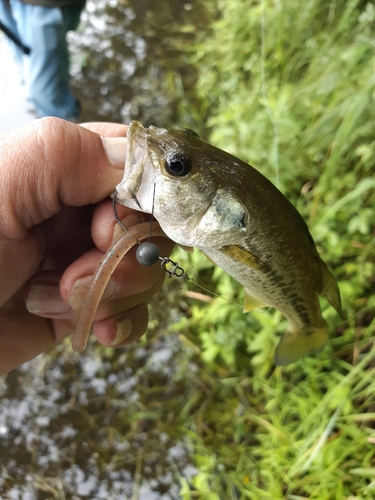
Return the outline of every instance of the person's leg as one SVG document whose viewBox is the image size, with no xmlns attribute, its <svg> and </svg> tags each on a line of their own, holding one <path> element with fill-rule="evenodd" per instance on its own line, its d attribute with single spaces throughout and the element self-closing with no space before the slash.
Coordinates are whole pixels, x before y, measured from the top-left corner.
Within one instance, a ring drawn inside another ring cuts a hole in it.
<svg viewBox="0 0 375 500">
<path fill-rule="evenodd" d="M 10 8 L 4 2 L 0 0 L 0 20 L 17 38 L 21 39 L 21 38 L 18 32 L 17 26 L 15 20 L 12 15 Z M 24 54 L 23 52 L 16 44 L 6 37 L 8 43 L 18 62 L 22 65 L 22 62 Z"/>
<path fill-rule="evenodd" d="M 18 27 L 18 31 L 22 36 L 22 41 L 31 48 L 31 54 L 24 59 L 26 83 L 38 116 L 54 116 L 70 120 L 77 120 L 79 112 L 79 106 L 71 91 L 69 81 L 69 57 L 66 39 L 66 25 L 61 8 L 47 8 L 33 5 L 23 4 L 18 0 L 12 0 L 12 11 Z"/>
<path fill-rule="evenodd" d="M 66 7 L 61 8 L 63 14 L 66 30 L 66 31 L 72 31 L 76 30 L 78 26 L 80 21 L 80 17 L 86 3 L 79 2 L 75 2 L 77 3 Z"/>
</svg>

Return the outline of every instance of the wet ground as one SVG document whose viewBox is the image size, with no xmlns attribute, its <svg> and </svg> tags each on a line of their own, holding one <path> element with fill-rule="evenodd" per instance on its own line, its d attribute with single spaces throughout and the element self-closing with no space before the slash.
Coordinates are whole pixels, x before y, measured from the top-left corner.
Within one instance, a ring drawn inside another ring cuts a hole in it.
<svg viewBox="0 0 375 500">
<path fill-rule="evenodd" d="M 39 357 L 0 379 L 0 454 L 2 466 L 0 474 L 0 498 L 19 499 L 110 499 L 173 500 L 179 498 L 180 479 L 191 477 L 196 472 L 189 459 L 189 430 L 186 426 L 186 406 L 195 390 L 194 378 L 198 368 L 193 359 L 184 350 L 177 332 L 172 332 L 161 315 L 159 296 L 151 323 L 154 327 L 142 342 L 121 350 L 106 349 L 93 342 L 82 356 L 72 351 L 68 340 L 51 353 Z M 163 304 L 176 319 L 182 312 L 168 305 L 168 300 Z"/>
</svg>

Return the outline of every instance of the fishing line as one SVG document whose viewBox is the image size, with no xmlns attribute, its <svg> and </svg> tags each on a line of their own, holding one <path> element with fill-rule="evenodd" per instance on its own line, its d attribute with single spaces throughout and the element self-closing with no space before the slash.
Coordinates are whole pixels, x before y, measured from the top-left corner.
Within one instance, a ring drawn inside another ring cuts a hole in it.
<svg viewBox="0 0 375 500">
<path fill-rule="evenodd" d="M 152 230 L 154 208 L 156 184 L 154 182 L 153 191 L 153 196 L 151 216 L 150 223 L 150 228 L 149 241 L 147 242 L 140 243 L 136 251 L 136 258 L 139 263 L 144 266 L 150 266 L 155 264 L 159 259 L 162 260 L 164 259 L 160 256 L 160 249 L 155 243 L 151 242 Z"/>
<path fill-rule="evenodd" d="M 206 288 L 200 284 L 195 281 L 194 277 L 191 277 L 189 274 L 185 273 L 185 278 L 196 286 L 200 288 L 207 293 L 213 296 L 214 297 L 219 298 L 228 302 L 233 305 L 240 308 L 243 312 L 243 306 L 242 306 L 238 303 L 228 298 L 214 292 Z"/>
<path fill-rule="evenodd" d="M 150 227 L 150 231 L 149 242 L 151 242 L 152 227 L 154 210 L 155 198 L 156 187 L 156 183 L 154 183 L 153 190 L 153 194 L 152 209 L 151 214 Z"/>
</svg>

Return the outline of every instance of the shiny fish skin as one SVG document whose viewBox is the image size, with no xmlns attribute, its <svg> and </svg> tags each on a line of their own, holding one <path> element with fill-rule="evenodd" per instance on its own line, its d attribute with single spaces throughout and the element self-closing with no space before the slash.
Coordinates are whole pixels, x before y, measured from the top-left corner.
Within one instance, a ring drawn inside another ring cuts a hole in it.
<svg viewBox="0 0 375 500">
<path fill-rule="evenodd" d="M 164 232 L 174 241 L 183 246 L 199 248 L 208 257 L 245 287 L 246 291 L 244 310 L 248 311 L 266 305 L 276 308 L 288 319 L 289 325 L 276 350 L 275 360 L 277 364 L 285 365 L 309 354 L 319 352 L 328 340 L 327 325 L 322 317 L 318 294 L 325 296 L 332 306 L 341 314 L 340 296 L 336 281 L 318 254 L 313 240 L 304 221 L 296 209 L 269 180 L 251 166 L 229 154 L 203 141 L 194 132 L 184 129 L 170 130 L 153 127 L 146 129 L 138 122 L 131 122 L 128 134 L 128 150 L 123 181 L 117 186 L 118 202 L 134 209 L 154 214 Z M 171 171 L 171 165 L 178 173 Z"/>
</svg>

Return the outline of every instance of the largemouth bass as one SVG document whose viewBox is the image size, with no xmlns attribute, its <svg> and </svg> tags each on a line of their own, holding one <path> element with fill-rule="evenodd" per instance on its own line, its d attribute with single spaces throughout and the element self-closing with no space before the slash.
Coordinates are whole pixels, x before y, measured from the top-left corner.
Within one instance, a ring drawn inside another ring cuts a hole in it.
<svg viewBox="0 0 375 500">
<path fill-rule="evenodd" d="M 288 320 L 288 329 L 279 342 L 275 355 L 276 364 L 285 365 L 322 349 L 328 338 L 327 325 L 322 316 L 318 294 L 323 295 L 341 316 L 341 301 L 337 283 L 318 253 L 306 224 L 296 209 L 268 179 L 248 164 L 200 139 L 194 132 L 184 129 L 169 130 L 155 127 L 145 128 L 138 122 L 131 122 L 128 133 L 128 149 L 123 180 L 117 187 L 117 201 L 131 208 L 153 214 L 167 236 L 181 246 L 198 248 L 211 260 L 245 287 L 245 312 L 267 305 L 280 311 Z"/>
</svg>

